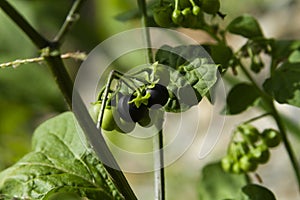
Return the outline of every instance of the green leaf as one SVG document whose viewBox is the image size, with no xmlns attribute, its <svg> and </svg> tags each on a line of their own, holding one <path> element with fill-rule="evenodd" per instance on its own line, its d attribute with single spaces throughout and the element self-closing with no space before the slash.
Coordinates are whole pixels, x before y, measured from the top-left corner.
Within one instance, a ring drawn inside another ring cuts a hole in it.
<svg viewBox="0 0 300 200">
<path fill-rule="evenodd" d="M 247 38 L 263 37 L 263 34 L 259 24 L 255 18 L 249 15 L 245 14 L 236 18 L 229 24 L 227 28 L 229 32 L 246 37 Z"/>
<path fill-rule="evenodd" d="M 247 195 L 248 196 L 250 200 L 276 200 L 275 196 L 274 195 L 271 191 L 264 187 L 256 184 L 248 184 L 242 188 L 243 193 Z"/>
<path fill-rule="evenodd" d="M 198 186 L 199 200 L 211 200 L 232 199 L 236 199 L 241 200 L 242 195 L 241 188 L 248 183 L 248 179 L 246 175 L 240 174 L 230 174 L 223 171 L 219 162 L 217 163 L 209 164 L 203 168 L 202 173 L 202 177 Z"/>
<path fill-rule="evenodd" d="M 49 200 L 55 200 L 59 199 L 68 200 L 84 200 L 81 197 L 74 193 L 68 192 L 58 192 L 60 193 L 56 193 L 50 196 L 49 195 Z"/>
<path fill-rule="evenodd" d="M 227 106 L 226 110 L 227 110 L 226 114 L 237 114 L 242 112 L 245 110 L 254 103 L 254 102 L 259 96 L 259 94 L 255 87 L 253 85 L 246 83 L 242 83 L 235 85 L 230 91 L 227 97 Z"/>
<path fill-rule="evenodd" d="M 300 50 L 299 49 L 294 51 L 290 54 L 290 55 L 288 59 L 289 62 L 292 63 L 300 63 Z"/>
<path fill-rule="evenodd" d="M 300 48 L 300 41 L 298 40 L 273 40 L 271 43 L 272 52 L 271 53 L 272 59 L 278 63 L 287 59 L 291 54 L 293 52 L 299 48 Z"/>
<path fill-rule="evenodd" d="M 211 55 L 213 59 L 216 64 L 220 64 L 221 65 L 223 69 L 227 69 L 229 67 L 229 63 L 233 56 L 233 52 L 231 48 L 226 45 L 222 43 L 217 44 L 219 45 L 211 45 L 210 47 L 211 53 Z"/>
<path fill-rule="evenodd" d="M 80 197 L 85 197 L 89 199 L 122 199 L 119 193 L 112 183 L 102 164 L 97 158 L 92 150 L 85 141 L 80 140 L 84 138 L 83 133 L 76 121 L 74 116 L 71 112 L 67 112 L 45 122 L 36 129 L 32 141 L 32 145 L 33 151 L 24 156 L 21 160 L 11 167 L 0 173 L 0 196 L 3 195 L 8 199 L 16 198 L 21 199 L 25 198 L 36 199 L 47 199 L 57 193 L 71 193 Z"/>
<path fill-rule="evenodd" d="M 286 62 L 274 72 L 272 76 L 265 81 L 263 85 L 264 90 L 272 96 L 277 102 L 281 103 L 285 103 L 299 107 L 300 107 L 300 63 L 290 63 Z"/>
<path fill-rule="evenodd" d="M 173 92 L 175 96 L 171 96 L 164 109 L 169 112 L 181 112 L 185 111 L 191 107 L 198 104 L 201 100 L 203 96 L 207 95 L 209 91 L 217 81 L 218 65 L 210 63 L 204 58 L 197 58 L 189 64 L 179 66 L 177 70 L 172 72 L 171 71 L 170 82 L 168 86 L 168 90 Z"/>
<path fill-rule="evenodd" d="M 155 60 L 162 64 L 166 65 L 174 69 L 176 69 L 181 65 L 191 62 L 197 58 L 203 58 L 203 55 L 205 55 L 205 49 L 200 45 L 182 45 L 174 47 L 172 47 L 168 45 L 163 45 L 163 46 L 159 48 L 155 55 Z"/>
<path fill-rule="evenodd" d="M 170 82 L 167 87 L 170 93 L 169 100 L 164 108 L 168 112 L 182 112 L 187 110 L 194 105 L 197 105 L 199 101 L 201 101 L 202 97 L 208 94 L 209 91 L 217 81 L 217 76 L 219 65 L 214 64 L 211 58 L 205 57 L 206 53 L 205 49 L 199 45 L 183 45 L 175 47 L 171 47 L 167 45 L 163 45 L 157 52 L 155 56 L 156 61 L 160 63 L 168 66 L 174 70 L 170 72 Z"/>
</svg>

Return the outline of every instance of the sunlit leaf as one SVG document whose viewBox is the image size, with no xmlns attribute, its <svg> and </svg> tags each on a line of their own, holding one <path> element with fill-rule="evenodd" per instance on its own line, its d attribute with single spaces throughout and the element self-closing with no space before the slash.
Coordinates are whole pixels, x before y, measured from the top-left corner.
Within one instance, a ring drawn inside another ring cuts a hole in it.
<svg viewBox="0 0 300 200">
<path fill-rule="evenodd" d="M 292 52 L 289 57 L 288 60 L 290 63 L 300 63 L 300 50 L 296 50 Z"/>
<path fill-rule="evenodd" d="M 169 84 L 167 87 L 172 94 L 169 99 L 164 109 L 168 112 L 182 112 L 197 104 L 203 97 L 209 93 L 209 91 L 217 81 L 217 76 L 219 65 L 213 63 L 213 61 L 206 55 L 208 55 L 203 47 L 199 45 L 185 45 L 174 47 L 163 45 L 157 52 L 155 58 L 160 64 L 163 64 L 175 70 L 170 71 L 171 79 Z"/>
<path fill-rule="evenodd" d="M 120 195 L 117 190 L 113 185 L 101 162 L 97 158 L 93 151 L 87 147 L 86 142 L 81 140 L 80 134 L 83 134 L 82 131 L 76 123 L 73 113 L 69 112 L 60 115 L 47 121 L 38 127 L 35 132 L 32 141 L 32 145 L 33 151 L 24 156 L 21 160 L 11 167 L 0 173 L 0 194 L 10 199 L 16 198 L 21 199 L 46 199 L 56 193 L 68 192 L 90 199 L 121 199 Z"/>
</svg>

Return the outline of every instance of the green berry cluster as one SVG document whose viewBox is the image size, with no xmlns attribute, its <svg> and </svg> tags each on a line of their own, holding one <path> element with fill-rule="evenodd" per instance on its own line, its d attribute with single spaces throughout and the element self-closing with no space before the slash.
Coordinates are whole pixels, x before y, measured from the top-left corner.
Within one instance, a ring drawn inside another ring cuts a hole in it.
<svg viewBox="0 0 300 200">
<path fill-rule="evenodd" d="M 159 26 L 164 27 L 171 27 L 178 26 L 188 28 L 199 28 L 203 27 L 205 23 L 204 18 L 204 13 L 210 14 L 214 15 L 218 13 L 220 8 L 220 4 L 219 0 L 176 0 L 172 1 L 165 1 L 154 7 L 153 12 L 153 16 L 155 21 Z"/>
<path fill-rule="evenodd" d="M 235 131 L 227 152 L 227 155 L 222 159 L 221 164 L 224 171 L 238 174 L 243 173 L 252 172 L 256 170 L 259 164 L 265 164 L 269 160 L 270 156 L 270 148 L 273 148 L 279 145 L 281 140 L 280 134 L 277 130 L 271 129 L 266 129 L 260 133 L 257 128 L 250 124 L 242 124 L 237 127 Z"/>
</svg>

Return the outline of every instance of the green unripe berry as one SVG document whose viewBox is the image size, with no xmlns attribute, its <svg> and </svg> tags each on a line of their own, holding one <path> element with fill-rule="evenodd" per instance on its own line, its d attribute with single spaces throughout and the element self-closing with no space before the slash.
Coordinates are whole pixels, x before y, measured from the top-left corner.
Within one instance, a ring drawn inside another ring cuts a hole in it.
<svg viewBox="0 0 300 200">
<path fill-rule="evenodd" d="M 259 137 L 259 131 L 255 127 L 250 124 L 243 124 L 241 125 L 237 128 L 240 132 L 250 143 L 254 143 L 258 141 Z"/>
<path fill-rule="evenodd" d="M 180 12 L 185 16 L 189 16 L 188 15 L 192 14 L 192 12 L 190 8 L 186 8 Z"/>
<path fill-rule="evenodd" d="M 279 145 L 281 140 L 280 132 L 276 131 L 278 130 L 271 129 L 267 129 L 262 132 L 262 137 L 264 142 L 267 146 L 273 148 L 271 147 L 275 147 Z"/>
<path fill-rule="evenodd" d="M 103 117 L 101 125 L 101 128 L 106 131 L 111 131 L 115 129 L 116 128 L 116 124 L 114 119 L 113 112 L 111 108 L 112 107 L 106 107 L 104 110 Z"/>
<path fill-rule="evenodd" d="M 232 167 L 232 172 L 238 174 L 242 173 L 242 168 L 241 170 L 239 162 L 235 162 Z"/>
<path fill-rule="evenodd" d="M 172 14 L 172 21 L 176 24 L 180 25 L 183 20 L 184 17 L 183 16 L 180 10 L 174 10 Z"/>
<path fill-rule="evenodd" d="M 251 172 L 256 170 L 258 166 L 257 162 L 254 161 L 256 160 L 251 159 L 251 157 L 247 155 L 246 155 L 242 157 L 241 158 L 239 161 L 240 168 L 245 172 Z"/>
<path fill-rule="evenodd" d="M 234 163 L 233 159 L 229 156 L 228 155 L 222 159 L 221 162 L 222 169 L 226 172 L 231 172 L 232 168 L 232 167 Z"/>
<path fill-rule="evenodd" d="M 245 155 L 249 152 L 249 149 L 246 143 L 242 142 L 233 142 L 229 147 L 229 151 L 230 155 L 232 155 L 235 159 L 239 159 Z"/>
<path fill-rule="evenodd" d="M 183 27 L 188 28 L 193 28 L 197 27 L 198 23 L 199 24 L 198 18 L 199 17 L 193 14 L 191 9 L 190 8 L 186 8 L 182 11 L 182 15 L 184 16 L 184 19 L 182 23 L 181 24 Z"/>
<path fill-rule="evenodd" d="M 196 6 L 193 6 L 192 12 L 194 15 L 198 15 L 199 14 L 201 10 L 200 7 L 195 5 Z"/>
<path fill-rule="evenodd" d="M 136 123 L 132 122 L 128 122 L 121 118 L 119 113 L 115 107 L 112 107 L 113 114 L 115 122 L 116 123 L 115 130 L 120 133 L 128 133 L 134 130 Z"/>
<path fill-rule="evenodd" d="M 172 11 L 173 9 L 171 4 L 160 7 L 155 7 L 153 10 L 153 16 L 155 21 L 159 26 L 164 27 L 171 27 L 173 24 L 171 14 L 172 16 Z"/>
<path fill-rule="evenodd" d="M 270 157 L 270 153 L 268 147 L 264 145 L 260 145 L 258 146 L 254 149 L 251 152 L 251 157 L 256 161 L 261 164 L 264 164 L 268 161 Z"/>
</svg>

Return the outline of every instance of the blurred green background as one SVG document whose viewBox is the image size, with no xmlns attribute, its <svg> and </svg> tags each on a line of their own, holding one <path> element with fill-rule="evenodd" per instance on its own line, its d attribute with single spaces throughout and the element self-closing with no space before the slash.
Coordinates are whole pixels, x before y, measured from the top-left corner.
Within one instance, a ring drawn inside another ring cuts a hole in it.
<svg viewBox="0 0 300 200">
<path fill-rule="evenodd" d="M 29 151 L 31 135 L 36 127 L 43 121 L 66 110 L 67 107 L 46 65 L 39 63 L 23 65 L 16 68 L 0 69 L 0 170 L 7 168 Z M 82 8 L 80 20 L 75 24 L 72 30 L 68 35 L 61 52 L 83 51 L 87 53 L 102 41 L 114 34 L 136 27 L 140 26 L 139 20 L 127 22 L 122 22 L 115 20 L 115 16 L 131 9 L 136 9 L 137 5 L 135 0 L 88 0 Z M 262 25 L 264 31 L 268 37 L 275 37 L 283 39 L 299 39 L 300 25 L 298 12 L 299 8 L 299 1 L 294 0 L 255 0 L 249 1 L 221 0 L 221 11 L 227 15 L 225 22 L 243 13 L 249 13 L 258 18 Z M 73 1 L 69 0 L 9 0 L 13 5 L 29 20 L 38 31 L 48 38 L 52 38 L 61 26 Z M 0 64 L 18 59 L 36 57 L 40 54 L 30 41 L 0 9 Z M 167 168 L 167 177 L 168 199 L 196 199 L 196 183 L 200 173 L 200 169 L 205 163 L 199 160 L 193 165 L 195 169 L 188 170 L 185 163 L 194 156 L 190 156 Z M 152 175 L 147 173 L 142 175 L 128 175 L 131 181 L 136 187 L 137 193 L 145 199 L 152 199 Z M 80 61 L 66 61 L 73 79 L 80 64 Z M 198 35 L 188 29 L 183 31 L 201 40 L 202 35 Z M 234 45 L 238 45 L 240 40 L 234 37 L 229 39 Z M 218 150 L 214 155 L 204 162 L 218 158 Z"/>
</svg>

